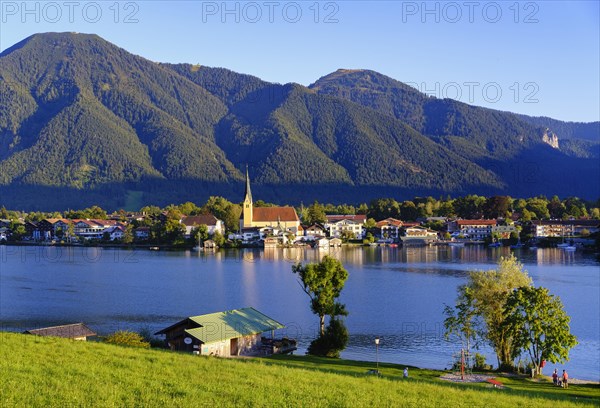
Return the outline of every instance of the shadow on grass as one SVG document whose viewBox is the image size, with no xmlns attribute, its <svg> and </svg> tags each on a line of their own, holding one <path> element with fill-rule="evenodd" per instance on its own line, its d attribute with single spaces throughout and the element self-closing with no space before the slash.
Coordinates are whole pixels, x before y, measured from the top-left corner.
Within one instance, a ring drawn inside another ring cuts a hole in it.
<svg viewBox="0 0 600 408">
<path fill-rule="evenodd" d="M 572 385 L 566 390 L 555 386 L 549 381 L 537 382 L 529 379 L 510 376 L 499 373 L 489 372 L 485 374 L 493 376 L 505 385 L 505 389 L 500 390 L 487 383 L 459 383 L 449 382 L 439 379 L 446 372 L 390 363 L 379 363 L 379 369 L 382 378 L 394 381 L 408 381 L 423 382 L 443 387 L 458 388 L 465 390 L 471 390 L 489 392 L 500 392 L 509 395 L 531 398 L 541 398 L 559 402 L 564 401 L 600 404 L 600 384 L 586 384 Z M 266 357 L 261 359 L 265 364 L 290 367 L 357 377 L 375 377 L 368 371 L 376 369 L 376 362 L 371 362 L 337 359 L 310 356 L 277 355 Z M 403 379 L 403 371 L 406 366 L 409 370 L 409 379 Z"/>
</svg>

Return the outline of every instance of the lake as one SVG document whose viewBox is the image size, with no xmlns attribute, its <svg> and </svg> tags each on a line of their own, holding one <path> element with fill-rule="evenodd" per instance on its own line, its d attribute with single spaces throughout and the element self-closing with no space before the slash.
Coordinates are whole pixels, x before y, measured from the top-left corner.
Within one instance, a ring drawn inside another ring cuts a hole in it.
<svg viewBox="0 0 600 408">
<path fill-rule="evenodd" d="M 150 329 L 153 333 L 187 316 L 251 306 L 288 326 L 281 334 L 299 339 L 299 352 L 303 352 L 318 330 L 318 318 L 310 312 L 308 297 L 301 289 L 290 267 L 297 262 L 314 262 L 327 253 L 342 261 L 350 274 L 341 298 L 350 313 L 345 321 L 352 338 L 342 357 L 376 361 L 374 338 L 380 336 L 379 360 L 432 368 L 449 368 L 454 353 L 460 351 L 460 345 L 446 341 L 443 336 L 444 304 L 454 304 L 457 287 L 465 282 L 468 270 L 493 270 L 499 257 L 511 253 L 508 248 L 465 247 L 409 248 L 369 247 L 345 248 L 328 251 L 309 249 L 270 249 L 222 250 L 215 252 L 177 252 L 70 247 L 28 247 L 0 246 L 0 325 L 2 330 L 15 331 L 83 321 L 101 335 L 122 329 L 131 330 Z M 548 364 L 544 372 L 566 368 L 573 378 L 600 380 L 600 267 L 593 256 L 553 249 L 540 249 L 536 251 L 524 250 L 514 252 L 533 278 L 534 285 L 548 287 L 552 294 L 560 296 L 571 319 L 571 328 L 580 343 L 570 353 L 571 360 L 563 366 Z M 487 362 L 497 366 L 496 358 L 487 347 L 480 351 L 488 356 Z"/>
</svg>

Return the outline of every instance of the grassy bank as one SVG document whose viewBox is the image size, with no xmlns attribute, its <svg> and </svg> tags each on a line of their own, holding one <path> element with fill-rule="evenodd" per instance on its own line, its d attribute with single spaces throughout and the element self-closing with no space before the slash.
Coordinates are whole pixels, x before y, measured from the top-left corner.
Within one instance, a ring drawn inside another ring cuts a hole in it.
<svg viewBox="0 0 600 408">
<path fill-rule="evenodd" d="M 0 400 L 3 406 L 262 406 L 456 406 L 460 407 L 495 406 L 503 407 L 598 406 L 600 389 L 597 385 L 573 386 L 568 390 L 553 388 L 550 384 L 518 379 L 501 379 L 510 388 L 501 390 L 480 384 L 472 385 L 458 385 L 439 380 L 440 371 L 410 369 L 410 379 L 402 379 L 402 365 L 380 364 L 381 378 L 366 374 L 373 367 L 372 363 L 293 356 L 258 359 L 231 360 L 201 357 L 164 351 L 135 349 L 99 343 L 89 343 L 0 332 Z"/>
</svg>

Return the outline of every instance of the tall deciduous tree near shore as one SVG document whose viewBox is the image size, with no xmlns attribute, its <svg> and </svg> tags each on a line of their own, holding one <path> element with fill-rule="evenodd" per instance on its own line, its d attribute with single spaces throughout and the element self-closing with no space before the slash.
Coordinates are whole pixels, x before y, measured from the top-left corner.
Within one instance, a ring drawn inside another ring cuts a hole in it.
<svg viewBox="0 0 600 408">
<path fill-rule="evenodd" d="M 348 314 L 345 310 L 345 306 L 337 301 L 348 277 L 348 273 L 344 268 L 340 261 L 330 256 L 324 256 L 321 262 L 303 265 L 299 263 L 292 267 L 292 272 L 299 275 L 299 283 L 306 294 L 310 297 L 311 303 L 311 309 L 315 314 L 319 316 L 320 332 L 321 337 L 325 334 L 325 317 L 328 315 L 333 317 Z"/>
<path fill-rule="evenodd" d="M 533 364 L 536 375 L 540 374 L 542 360 L 547 360 L 554 363 L 567 361 L 569 350 L 577 344 L 576 337 L 570 333 L 569 323 L 570 318 L 563 309 L 563 305 L 559 298 L 551 295 L 547 288 L 521 287 L 512 292 L 507 299 L 504 311 L 504 326 L 513 339 L 513 347 L 517 353 L 527 352 Z"/>
<path fill-rule="evenodd" d="M 458 288 L 458 299 L 456 304 L 457 316 L 471 316 L 478 320 L 478 336 L 487 340 L 494 350 L 497 356 L 499 368 L 512 368 L 515 353 L 514 340 L 511 332 L 505 324 L 504 308 L 508 298 L 514 289 L 531 286 L 532 282 L 526 271 L 523 270 L 523 266 L 512 254 L 508 257 L 502 257 L 499 262 L 497 270 L 470 272 L 467 284 Z M 468 326 L 461 327 L 461 319 L 457 319 L 452 314 L 445 321 L 447 332 L 458 331 L 471 333 L 471 327 L 475 327 L 476 323 L 469 321 Z"/>
</svg>

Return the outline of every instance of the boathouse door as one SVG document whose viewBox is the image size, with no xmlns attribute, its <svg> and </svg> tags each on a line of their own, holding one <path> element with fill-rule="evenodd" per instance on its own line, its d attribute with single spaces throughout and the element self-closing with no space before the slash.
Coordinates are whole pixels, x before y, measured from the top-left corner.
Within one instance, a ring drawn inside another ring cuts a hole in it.
<svg viewBox="0 0 600 408">
<path fill-rule="evenodd" d="M 238 354 L 238 338 L 232 338 L 230 344 L 230 355 L 233 356 L 237 356 Z"/>
</svg>

